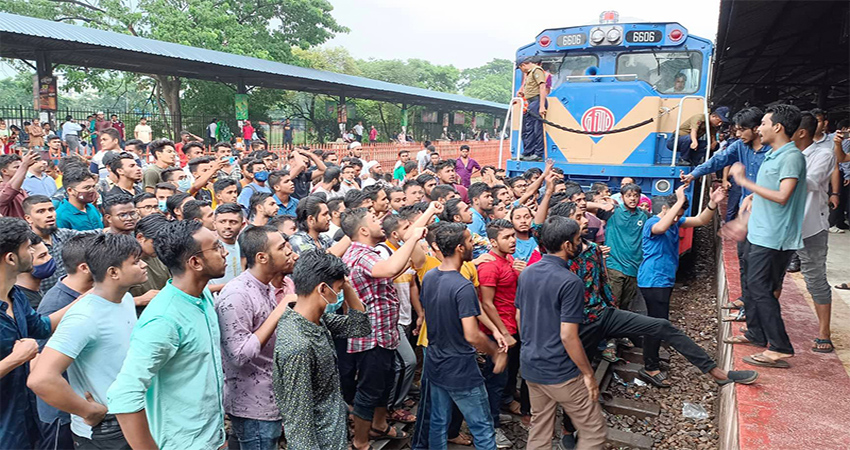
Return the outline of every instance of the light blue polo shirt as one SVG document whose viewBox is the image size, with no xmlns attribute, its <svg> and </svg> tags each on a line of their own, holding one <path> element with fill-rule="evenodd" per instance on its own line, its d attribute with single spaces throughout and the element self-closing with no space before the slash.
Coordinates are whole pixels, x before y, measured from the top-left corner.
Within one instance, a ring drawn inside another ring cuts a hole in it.
<svg viewBox="0 0 850 450">
<path fill-rule="evenodd" d="M 806 158 L 793 142 L 789 143 L 767 154 L 759 170 L 757 177 L 757 185 L 777 192 L 780 188 L 780 182 L 785 179 L 793 178 L 798 180 L 796 187 L 784 206 L 766 199 L 756 194 L 753 197 L 752 211 L 749 218 L 747 239 L 752 244 L 776 250 L 796 250 L 803 247 L 802 232 L 802 224 L 804 218 L 807 188 L 806 177 Z"/>
</svg>

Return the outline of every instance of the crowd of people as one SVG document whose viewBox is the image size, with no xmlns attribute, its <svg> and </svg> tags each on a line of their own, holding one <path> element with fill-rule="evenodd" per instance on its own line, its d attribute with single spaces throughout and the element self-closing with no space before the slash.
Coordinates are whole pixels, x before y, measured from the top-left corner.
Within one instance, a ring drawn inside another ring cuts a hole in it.
<svg viewBox="0 0 850 450">
<path fill-rule="evenodd" d="M 371 439 L 411 439 L 413 449 L 441 449 L 452 443 L 491 449 L 513 446 L 499 422 L 503 410 L 518 415 L 529 429 L 528 449 L 551 448 L 558 404 L 566 411 L 559 435 L 565 448 L 603 448 L 606 434 L 592 362 L 598 358 L 616 359 L 616 345 L 643 345 L 644 363 L 639 376 L 659 389 L 672 386 L 658 349 L 663 340 L 719 385 L 756 382 L 757 371 L 723 371 L 705 350 L 667 320 L 678 265 L 680 229 L 708 225 L 731 188 L 728 178 L 710 193 L 705 210 L 694 212 L 685 193 L 690 182 L 724 167 L 741 191 L 737 218 L 729 220 L 723 232 L 740 240 L 743 297 L 730 307 L 746 310 L 747 334 L 729 342 L 767 347 L 744 361 L 757 366 L 786 367 L 794 351 L 785 332 L 776 291 L 795 250 L 822 322 L 814 351 L 829 351 L 829 285 L 824 286 L 829 184 L 844 136 L 826 137 L 826 115 L 777 104 L 764 112 L 752 107 L 733 115 L 734 134 L 709 161 L 693 169 L 670 197 L 647 197 L 633 178 L 623 177 L 616 193 L 604 182 L 582 187 L 549 162 L 515 177 L 474 160 L 464 145 L 458 159 L 444 159 L 428 141 L 417 154 L 402 148 L 392 172 L 364 156 L 356 139 L 344 155 L 301 147 L 277 154 L 255 139 L 244 152 L 223 141 L 206 145 L 188 133 L 179 144 L 166 139 L 123 142 L 115 127 L 98 130 L 98 151 L 89 157 L 65 153 L 50 135 L 46 145 L 61 153 L 56 165 L 35 151 L 0 156 L 0 443 L 3 448 L 181 449 L 239 448 L 276 450 L 283 435 L 289 449 L 369 449 Z M 395 423 L 415 423 L 412 437 Z M 647 315 L 631 311 L 642 297 Z"/>
</svg>

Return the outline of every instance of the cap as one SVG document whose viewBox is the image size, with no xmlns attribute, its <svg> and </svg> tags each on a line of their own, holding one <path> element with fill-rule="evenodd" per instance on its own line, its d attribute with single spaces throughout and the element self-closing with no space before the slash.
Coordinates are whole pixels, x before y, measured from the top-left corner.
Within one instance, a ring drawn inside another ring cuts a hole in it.
<svg viewBox="0 0 850 450">
<path fill-rule="evenodd" d="M 103 111 L 99 111 L 95 114 L 98 115 L 104 115 L 104 112 Z"/>
<path fill-rule="evenodd" d="M 362 144 L 359 142 L 354 141 L 356 142 L 351 142 L 348 146 L 348 150 L 353 150 L 351 149 L 362 147 Z"/>
<path fill-rule="evenodd" d="M 714 114 L 718 115 L 724 124 L 729 122 L 728 116 L 729 112 L 729 108 L 724 106 L 720 106 L 715 109 Z"/>
</svg>

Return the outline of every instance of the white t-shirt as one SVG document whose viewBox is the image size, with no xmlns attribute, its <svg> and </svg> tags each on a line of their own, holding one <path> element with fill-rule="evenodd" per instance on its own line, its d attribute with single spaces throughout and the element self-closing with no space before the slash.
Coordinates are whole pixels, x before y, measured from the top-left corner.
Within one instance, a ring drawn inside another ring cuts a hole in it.
<svg viewBox="0 0 850 450">
<path fill-rule="evenodd" d="M 81 130 L 82 130 L 82 126 L 74 122 L 66 121 L 62 126 L 62 132 L 63 136 L 74 135 L 78 135 Z"/>
<path fill-rule="evenodd" d="M 77 395 L 84 398 L 86 392 L 90 392 L 97 403 L 106 405 L 107 391 L 119 373 L 129 348 L 131 334 L 137 319 L 133 296 L 128 293 L 116 304 L 94 294 L 83 295 L 65 314 L 46 346 L 75 360 L 67 370 L 70 385 Z M 87 425 L 80 416 L 71 415 L 71 429 L 75 435 L 90 439 L 92 434 L 91 427 Z"/>
<path fill-rule="evenodd" d="M 425 170 L 424 169 L 430 162 L 430 152 L 426 149 L 418 151 L 417 155 L 418 169 L 420 173 Z"/>
<path fill-rule="evenodd" d="M 133 129 L 138 139 L 144 143 L 148 143 L 152 141 L 152 130 L 150 126 L 146 125 L 139 124 Z"/>
<path fill-rule="evenodd" d="M 361 125 L 358 124 L 353 127 L 355 134 L 362 136 L 363 135 L 364 127 Z"/>
<path fill-rule="evenodd" d="M 243 272 L 241 261 L 241 254 L 239 248 L 238 242 L 231 245 L 223 241 L 221 241 L 222 246 L 228 251 L 228 255 L 226 259 L 227 266 L 225 270 L 225 275 L 220 278 L 210 280 L 208 284 L 223 284 L 228 282 Z"/>
<path fill-rule="evenodd" d="M 410 284 L 416 276 L 416 271 L 411 268 L 409 268 L 394 279 L 393 282 L 399 301 L 399 319 L 398 323 L 403 326 L 409 326 L 412 322 L 412 310 Z M 386 243 L 380 243 L 375 248 L 383 260 L 389 259 L 394 252 Z"/>
<path fill-rule="evenodd" d="M 209 124 L 207 129 L 209 137 L 216 138 L 217 124 L 213 122 Z"/>
<path fill-rule="evenodd" d="M 340 227 L 335 224 L 331 221 L 330 223 L 329 221 L 329 227 L 328 231 L 321 233 L 319 233 L 323 236 L 325 236 L 330 239 L 333 240 L 335 235 L 340 228 Z"/>
</svg>

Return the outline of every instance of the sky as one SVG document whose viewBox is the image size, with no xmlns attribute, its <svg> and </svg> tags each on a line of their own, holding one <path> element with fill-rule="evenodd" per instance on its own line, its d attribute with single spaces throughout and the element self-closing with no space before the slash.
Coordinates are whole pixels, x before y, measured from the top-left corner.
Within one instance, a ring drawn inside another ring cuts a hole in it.
<svg viewBox="0 0 850 450">
<path fill-rule="evenodd" d="M 641 1 L 629 0 L 609 0 L 581 2 L 572 0 L 550 2 L 538 10 L 534 9 L 531 1 L 509 2 L 505 0 L 435 0 L 423 1 L 401 0 L 329 0 L 334 7 L 332 14 L 338 22 L 350 29 L 349 33 L 339 35 L 327 43 L 325 47 L 343 46 L 357 59 L 424 59 L 436 64 L 451 64 L 461 69 L 479 66 L 495 58 L 513 59 L 518 48 L 532 42 L 541 31 L 548 28 L 561 28 L 598 23 L 599 13 L 613 9 L 619 12 L 621 22 L 678 22 L 692 34 L 713 40 L 716 36 L 719 11 L 719 0 L 689 2 L 666 0 Z"/>
</svg>

